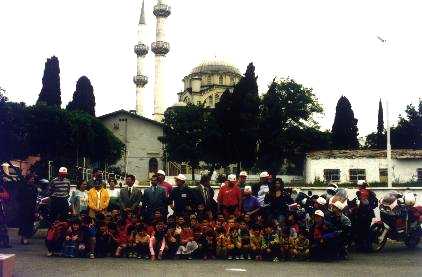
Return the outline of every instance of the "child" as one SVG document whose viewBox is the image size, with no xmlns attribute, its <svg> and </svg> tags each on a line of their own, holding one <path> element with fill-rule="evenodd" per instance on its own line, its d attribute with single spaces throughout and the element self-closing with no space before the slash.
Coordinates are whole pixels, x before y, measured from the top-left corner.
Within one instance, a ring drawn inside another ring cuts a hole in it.
<svg viewBox="0 0 422 277">
<path fill-rule="evenodd" d="M 293 243 L 292 248 L 293 246 L 292 253 L 292 257 L 298 260 L 305 260 L 309 255 L 309 241 L 302 232 L 300 232 L 297 237 L 293 239 Z"/>
<path fill-rule="evenodd" d="M 142 225 L 138 225 L 136 228 L 135 242 L 136 248 L 136 254 L 138 259 L 143 259 L 148 260 L 149 258 L 149 246 L 151 237 L 150 236 L 147 232 L 146 230 L 146 226 Z"/>
<path fill-rule="evenodd" d="M 126 251 L 127 253 L 128 258 L 137 258 L 136 245 L 136 240 L 135 242 L 137 232 L 136 228 L 134 224 L 131 224 L 128 228 L 128 242 Z M 133 222 L 132 220 L 131 222 Z"/>
<path fill-rule="evenodd" d="M 89 258 L 93 259 L 94 257 L 95 259 L 94 251 L 95 253 L 95 244 L 96 230 L 94 222 L 94 219 L 90 217 L 86 211 L 82 211 L 81 213 L 81 217 L 82 223 L 80 228 L 81 228 L 82 235 L 84 240 L 83 243 L 85 245 L 85 249 L 84 251 L 89 254 Z M 100 216 L 102 220 L 103 215 L 100 215 Z"/>
<path fill-rule="evenodd" d="M 291 256 L 292 244 L 293 236 L 291 230 L 292 230 L 290 227 L 286 226 L 284 226 L 282 230 L 281 236 L 280 239 L 280 245 L 281 255 L 284 259 L 285 260 L 289 260 Z"/>
<path fill-rule="evenodd" d="M 180 232 L 178 236 L 176 233 L 176 228 L 174 227 L 170 227 L 172 228 L 168 228 L 168 229 L 165 236 L 166 246 L 167 246 L 165 250 L 165 257 L 168 259 L 175 259 L 176 257 L 176 253 L 178 249 L 179 245 L 179 238 Z"/>
<path fill-rule="evenodd" d="M 265 260 L 273 261 L 275 262 L 279 261 L 280 251 L 279 237 L 277 229 L 274 222 L 267 224 L 264 230 L 263 238 L 262 243 L 262 255 Z"/>
<path fill-rule="evenodd" d="M 10 195 L 6 189 L 1 182 L 4 180 L 0 180 L 0 247 L 5 248 L 10 248 L 10 242 L 8 233 L 8 229 L 6 221 L 6 206 L 5 202 L 6 202 L 10 199 Z M 2 178 L 1 175 L 0 173 L 0 178 Z"/>
<path fill-rule="evenodd" d="M 151 236 L 149 245 L 151 257 L 152 261 L 156 259 L 161 260 L 165 249 L 166 247 L 166 242 L 165 238 L 166 232 L 163 220 L 156 223 L 154 234 Z"/>
<path fill-rule="evenodd" d="M 96 238 L 95 249 L 95 256 L 98 257 L 102 258 L 107 257 L 110 252 L 111 239 L 111 235 L 110 235 L 107 224 L 104 222 L 99 222 L 98 225 L 98 231 L 97 229 L 95 240 Z"/>
<path fill-rule="evenodd" d="M 255 260 L 260 261 L 258 260 L 262 260 L 261 254 L 262 244 L 262 238 L 261 229 L 260 225 L 256 224 L 255 223 L 252 227 L 250 236 L 251 248 L 251 253 L 255 256 Z"/>
<path fill-rule="evenodd" d="M 117 225 L 116 236 L 117 248 L 115 254 L 116 257 L 122 257 L 124 253 L 127 249 L 129 240 L 128 232 L 128 228 L 130 225 L 126 220 L 125 218 L 121 218 L 118 222 Z"/>
<path fill-rule="evenodd" d="M 75 219 L 71 222 L 70 226 L 66 232 L 65 239 L 63 246 L 63 256 L 66 257 L 70 258 L 74 258 L 78 256 L 82 256 L 85 251 L 86 247 L 84 243 L 83 234 L 82 230 L 81 229 L 81 223 L 79 219 Z"/>
<path fill-rule="evenodd" d="M 53 223 L 49 229 L 48 228 L 47 235 L 45 241 L 46 246 L 48 250 L 47 255 L 48 257 L 52 256 L 55 253 L 61 252 L 64 239 L 65 239 L 65 234 L 68 228 L 69 228 L 69 224 L 65 221 L 60 219 L 56 219 Z"/>
<path fill-rule="evenodd" d="M 216 256 L 221 259 L 223 259 L 227 256 L 226 239 L 227 241 L 226 231 L 224 227 L 220 226 L 221 227 L 216 227 Z"/>
<path fill-rule="evenodd" d="M 198 244 L 194 240 L 193 232 L 190 226 L 185 224 L 182 228 L 180 235 L 180 245 L 178 250 L 176 254 L 180 258 L 182 255 L 187 257 L 189 261 L 190 260 L 192 259 L 192 255 L 198 248 Z"/>
<path fill-rule="evenodd" d="M 250 238 L 250 232 L 246 223 L 244 220 L 241 220 L 240 223 L 238 233 L 239 231 L 239 235 L 241 247 L 241 252 L 240 259 L 243 260 L 246 258 L 249 260 L 251 260 L 251 254 L 250 249 L 251 251 Z"/>
<path fill-rule="evenodd" d="M 324 241 L 323 237 L 327 230 L 327 227 L 325 226 L 324 219 L 324 214 L 325 213 L 320 210 L 316 210 L 314 214 L 314 222 L 310 230 L 310 251 L 311 259 L 316 260 L 324 259 L 325 258 L 326 250 L 326 245 Z"/>
<path fill-rule="evenodd" d="M 211 259 L 215 259 L 216 257 L 216 250 L 217 244 L 216 239 L 216 235 L 213 229 L 207 228 L 209 229 L 205 229 L 204 236 L 205 238 L 203 244 L 203 258 L 204 260 Z"/>
<path fill-rule="evenodd" d="M 232 260 L 234 256 L 237 261 L 239 258 L 239 254 L 241 247 L 238 228 L 234 218 L 231 217 L 227 222 L 227 236 L 226 245 L 228 260 Z"/>
</svg>

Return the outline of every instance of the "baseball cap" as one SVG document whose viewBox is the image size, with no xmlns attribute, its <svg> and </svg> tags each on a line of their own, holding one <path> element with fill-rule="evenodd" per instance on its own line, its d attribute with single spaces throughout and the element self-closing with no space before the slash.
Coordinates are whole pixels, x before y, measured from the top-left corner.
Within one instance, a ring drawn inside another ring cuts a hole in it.
<svg viewBox="0 0 422 277">
<path fill-rule="evenodd" d="M 158 174 L 166 176 L 166 173 L 162 170 L 158 170 L 157 173 Z"/>
<path fill-rule="evenodd" d="M 236 175 L 232 174 L 231 174 L 229 175 L 228 176 L 228 180 L 231 181 L 236 181 Z"/>
<path fill-rule="evenodd" d="M 66 167 L 60 167 L 59 172 L 59 173 L 66 174 L 68 173 L 68 171 Z"/>
<path fill-rule="evenodd" d="M 268 172 L 266 171 L 262 172 L 261 172 L 259 176 L 261 177 L 259 178 L 268 178 L 270 176 Z"/>
<path fill-rule="evenodd" d="M 317 198 L 316 202 L 321 205 L 325 205 L 327 203 L 326 199 L 322 197 L 318 197 L 318 200 Z"/>
<path fill-rule="evenodd" d="M 187 179 L 185 175 L 181 174 L 178 175 L 174 178 L 182 181 L 186 181 L 186 179 Z"/>
<path fill-rule="evenodd" d="M 320 210 L 316 210 L 314 214 L 320 216 L 320 217 L 324 217 L 324 213 Z"/>
<path fill-rule="evenodd" d="M 243 172 L 240 172 L 239 176 L 242 176 L 247 177 L 248 175 L 246 171 L 241 171 Z"/>
</svg>

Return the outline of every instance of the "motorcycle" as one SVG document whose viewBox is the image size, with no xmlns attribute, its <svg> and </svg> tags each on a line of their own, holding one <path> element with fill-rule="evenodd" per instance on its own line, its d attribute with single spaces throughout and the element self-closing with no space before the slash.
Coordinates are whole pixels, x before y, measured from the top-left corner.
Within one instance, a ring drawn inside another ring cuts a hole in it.
<svg viewBox="0 0 422 277">
<path fill-rule="evenodd" d="M 376 221 L 371 225 L 370 232 L 371 245 L 374 252 L 378 252 L 382 250 L 386 243 L 387 239 L 404 242 L 409 249 L 413 249 L 418 245 L 422 233 L 421 229 L 422 217 L 422 207 L 414 207 L 416 200 L 416 194 L 408 193 L 402 195 L 397 192 L 393 191 L 390 192 L 381 199 L 379 207 L 381 219 Z"/>
</svg>

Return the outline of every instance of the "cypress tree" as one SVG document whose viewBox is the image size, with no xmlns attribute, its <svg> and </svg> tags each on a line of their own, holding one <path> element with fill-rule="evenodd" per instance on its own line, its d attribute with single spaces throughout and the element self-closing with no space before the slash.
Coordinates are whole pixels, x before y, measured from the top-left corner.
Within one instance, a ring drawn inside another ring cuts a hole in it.
<svg viewBox="0 0 422 277">
<path fill-rule="evenodd" d="M 349 101 L 345 96 L 341 96 L 337 104 L 336 109 L 336 113 L 334 123 L 332 129 L 332 141 L 334 149 L 357 149 L 359 148 L 357 120 L 354 115 L 351 105 Z"/>
<path fill-rule="evenodd" d="M 384 144 L 383 142 L 384 140 L 384 128 L 383 113 L 383 109 L 381 99 L 380 99 L 379 103 L 378 116 L 377 135 L 377 149 L 382 149 Z"/>
<path fill-rule="evenodd" d="M 93 92 L 93 88 L 90 81 L 86 76 L 83 76 L 78 79 L 75 92 L 74 92 L 72 101 L 68 103 L 66 109 L 72 111 L 82 111 L 87 113 L 95 117 L 95 97 Z"/>
<path fill-rule="evenodd" d="M 55 56 L 47 59 L 45 65 L 44 74 L 42 80 L 42 88 L 37 101 L 37 105 L 43 105 L 52 106 L 60 108 L 61 104 L 60 76 L 59 59 Z"/>
</svg>

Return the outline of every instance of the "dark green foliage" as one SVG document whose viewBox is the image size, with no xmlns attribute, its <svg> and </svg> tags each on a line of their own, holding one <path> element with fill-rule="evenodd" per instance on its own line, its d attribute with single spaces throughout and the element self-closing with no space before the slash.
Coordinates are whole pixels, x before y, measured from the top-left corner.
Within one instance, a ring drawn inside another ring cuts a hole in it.
<svg viewBox="0 0 422 277">
<path fill-rule="evenodd" d="M 336 113 L 334 123 L 332 129 L 332 145 L 334 149 L 345 149 L 350 150 L 359 148 L 358 135 L 357 119 L 355 119 L 353 111 L 350 103 L 348 99 L 343 95 L 339 100 L 336 107 Z"/>
<path fill-rule="evenodd" d="M 422 149 L 422 100 L 419 100 L 419 104 L 417 108 L 413 104 L 408 105 L 405 111 L 406 115 L 405 117 L 400 116 L 398 124 L 391 132 L 391 139 L 392 147 L 396 149 Z"/>
<path fill-rule="evenodd" d="M 383 113 L 383 109 L 381 99 L 379 102 L 378 116 L 377 135 L 377 147 L 378 149 L 382 149 L 386 145 L 383 143 L 384 139 L 384 134 L 385 130 L 384 128 Z"/>
<path fill-rule="evenodd" d="M 95 116 L 95 97 L 93 92 L 93 88 L 90 81 L 86 76 L 83 76 L 78 79 L 75 92 L 74 92 L 72 101 L 68 103 L 66 109 L 70 111 L 82 111 L 87 113 L 92 116 Z"/>
<path fill-rule="evenodd" d="M 47 59 L 45 65 L 44 74 L 42 80 L 42 88 L 37 101 L 37 105 L 43 105 L 52 106 L 58 108 L 61 106 L 61 101 L 60 78 L 60 74 L 59 61 L 57 57 L 53 56 L 53 57 Z"/>
<path fill-rule="evenodd" d="M 303 159 L 305 152 L 309 150 L 321 149 L 325 149 L 329 147 L 329 135 L 318 130 L 315 126 L 312 116 L 316 113 L 321 113 L 322 109 L 311 89 L 304 87 L 291 79 L 286 79 L 279 82 L 273 81 L 269 88 L 268 92 L 263 96 L 262 103 L 260 130 L 260 140 L 258 158 L 258 167 L 262 169 L 268 170 L 273 174 L 279 173 L 283 164 L 290 166 L 289 164 L 296 165 L 296 168 L 300 167 L 298 160 Z"/>
<path fill-rule="evenodd" d="M 218 125 L 224 134 L 224 149 L 227 154 L 225 159 L 227 163 L 234 163 L 241 164 L 243 168 L 250 168 L 254 165 L 256 161 L 259 126 L 259 113 L 260 101 L 258 93 L 257 78 L 255 74 L 255 67 L 251 62 L 248 66 L 245 74 L 234 88 L 232 93 L 228 90 L 223 93 L 219 103 L 216 104 L 215 114 Z"/>
</svg>

